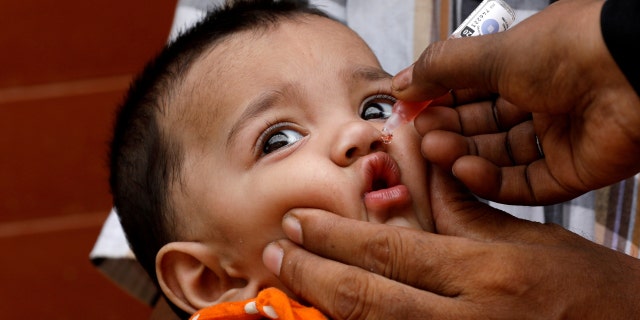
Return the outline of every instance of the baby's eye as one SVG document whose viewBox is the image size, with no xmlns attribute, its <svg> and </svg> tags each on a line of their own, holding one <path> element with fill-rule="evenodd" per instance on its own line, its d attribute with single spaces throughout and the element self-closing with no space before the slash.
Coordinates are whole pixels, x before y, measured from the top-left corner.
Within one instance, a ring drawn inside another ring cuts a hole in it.
<svg viewBox="0 0 640 320">
<path fill-rule="evenodd" d="M 365 99 L 361 106 L 360 113 L 361 118 L 365 120 L 386 119 L 390 117 L 392 110 L 393 104 L 397 101 L 394 97 L 384 94 L 380 94 L 372 96 Z"/>
<path fill-rule="evenodd" d="M 262 154 L 264 155 L 269 154 L 280 149 L 288 146 L 298 141 L 304 137 L 301 133 L 291 129 L 282 129 L 278 130 L 277 127 L 264 134 L 266 135 L 262 146 Z"/>
</svg>

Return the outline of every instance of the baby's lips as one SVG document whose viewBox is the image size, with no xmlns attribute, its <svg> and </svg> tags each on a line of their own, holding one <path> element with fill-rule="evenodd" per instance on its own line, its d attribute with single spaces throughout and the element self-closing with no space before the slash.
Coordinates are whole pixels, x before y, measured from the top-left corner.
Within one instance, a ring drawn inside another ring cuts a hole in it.
<svg viewBox="0 0 640 320">
<path fill-rule="evenodd" d="M 377 152 L 367 156 L 363 160 L 363 174 L 365 181 L 365 188 L 363 198 L 364 204 L 367 211 L 368 220 L 383 223 L 391 217 L 397 215 L 393 212 L 407 206 L 411 201 L 411 196 L 407 187 L 401 183 L 400 170 L 396 162 L 389 154 L 382 152 Z"/>
<path fill-rule="evenodd" d="M 365 205 L 368 211 L 373 210 L 386 210 L 395 207 L 404 205 L 411 201 L 411 196 L 408 189 L 405 185 L 400 184 L 389 188 L 369 192 L 365 194 L 364 199 Z"/>
<path fill-rule="evenodd" d="M 381 152 L 377 152 L 362 158 L 364 159 L 361 167 L 363 179 L 363 193 L 369 193 L 380 189 L 384 189 L 392 187 L 400 183 L 400 170 L 396 162 L 387 153 Z"/>
</svg>

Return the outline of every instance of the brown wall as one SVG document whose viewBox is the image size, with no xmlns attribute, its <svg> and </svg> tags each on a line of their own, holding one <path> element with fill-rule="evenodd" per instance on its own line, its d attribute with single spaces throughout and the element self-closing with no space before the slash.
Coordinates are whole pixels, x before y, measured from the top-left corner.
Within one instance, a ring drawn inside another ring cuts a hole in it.
<svg viewBox="0 0 640 320">
<path fill-rule="evenodd" d="M 0 1 L 0 319 L 67 319 L 143 319 L 149 316 L 151 310 L 116 287 L 90 265 L 88 255 L 111 205 L 108 188 L 106 163 L 107 145 L 114 110 L 133 73 L 166 41 L 177 0 L 91 0 L 87 1 L 27 0 Z"/>
</svg>

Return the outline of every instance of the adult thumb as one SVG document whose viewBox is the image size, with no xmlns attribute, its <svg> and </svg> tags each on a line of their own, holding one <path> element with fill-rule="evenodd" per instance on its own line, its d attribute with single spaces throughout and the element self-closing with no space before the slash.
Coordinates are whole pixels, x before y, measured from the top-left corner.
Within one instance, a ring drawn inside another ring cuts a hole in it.
<svg viewBox="0 0 640 320">
<path fill-rule="evenodd" d="M 460 89 L 471 88 L 483 90 L 490 92 L 497 92 L 497 79 L 495 69 L 500 59 L 499 43 L 502 39 L 504 32 L 490 35 L 454 39 L 432 43 L 423 52 L 415 63 L 397 74 L 392 81 L 392 93 L 398 99 L 408 101 L 422 101 L 434 99 L 444 94 L 451 89 Z"/>
</svg>

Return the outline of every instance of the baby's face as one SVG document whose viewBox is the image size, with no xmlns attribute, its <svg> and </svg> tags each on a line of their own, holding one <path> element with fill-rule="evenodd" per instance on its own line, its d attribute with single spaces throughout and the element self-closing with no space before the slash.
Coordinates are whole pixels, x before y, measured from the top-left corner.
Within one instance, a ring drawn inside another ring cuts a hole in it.
<svg viewBox="0 0 640 320">
<path fill-rule="evenodd" d="M 235 264 L 240 273 L 249 274 L 256 287 L 283 286 L 264 267 L 261 261 L 262 250 L 267 243 L 284 237 L 280 221 L 286 212 L 294 208 L 318 208 L 353 219 L 431 230 L 432 226 L 424 160 L 420 153 L 420 138 L 411 125 L 397 130 L 392 144 L 382 144 L 380 131 L 395 101 L 390 95 L 390 76 L 382 70 L 376 58 L 359 37 L 340 24 L 321 17 L 308 17 L 298 21 L 283 21 L 277 28 L 258 33 L 246 32 L 226 40 L 207 53 L 194 66 L 177 94 L 183 97 L 169 127 L 184 147 L 185 159 L 180 181 L 174 187 L 173 195 L 180 221 L 187 227 L 185 237 L 223 250 L 227 263 Z"/>
</svg>

